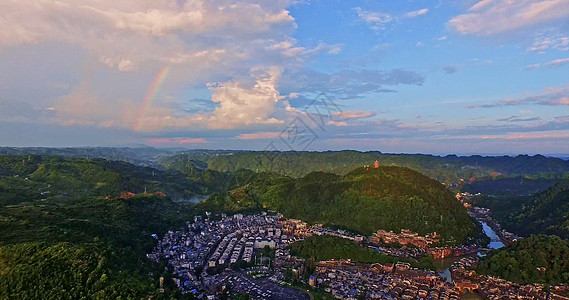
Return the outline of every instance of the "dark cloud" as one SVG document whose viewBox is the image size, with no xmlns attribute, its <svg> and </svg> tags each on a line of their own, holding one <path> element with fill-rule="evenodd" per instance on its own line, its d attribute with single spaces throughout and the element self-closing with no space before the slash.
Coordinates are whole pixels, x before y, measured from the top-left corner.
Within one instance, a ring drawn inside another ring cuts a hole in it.
<svg viewBox="0 0 569 300">
<path fill-rule="evenodd" d="M 521 116 L 517 115 L 512 115 L 512 116 L 505 118 L 497 119 L 497 121 L 504 122 L 521 122 L 538 121 L 542 119 L 540 117 L 522 118 Z"/>
<path fill-rule="evenodd" d="M 569 85 L 564 86 L 548 88 L 540 94 L 516 99 L 512 98 L 496 101 L 493 103 L 488 104 L 465 106 L 469 109 L 476 108 L 490 108 L 507 106 L 524 105 L 535 105 L 558 106 L 569 106 Z"/>
<path fill-rule="evenodd" d="M 443 66 L 441 69 L 447 74 L 452 74 L 458 71 L 458 67 L 451 65 L 447 65 L 449 66 Z"/>
</svg>

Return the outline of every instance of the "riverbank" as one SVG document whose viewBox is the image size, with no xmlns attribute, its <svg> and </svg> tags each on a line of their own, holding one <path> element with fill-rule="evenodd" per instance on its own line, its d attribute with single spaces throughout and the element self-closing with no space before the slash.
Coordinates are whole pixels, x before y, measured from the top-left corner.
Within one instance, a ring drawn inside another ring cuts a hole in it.
<svg viewBox="0 0 569 300">
<path fill-rule="evenodd" d="M 516 235 L 503 229 L 499 222 L 492 217 L 489 209 L 485 208 L 477 207 L 473 206 L 468 211 L 469 215 L 473 217 L 482 224 L 484 230 L 486 234 L 494 232 L 493 233 L 498 239 L 491 242 L 497 243 L 498 241 L 502 243 L 502 246 L 511 244 L 514 241 L 519 237 Z M 494 244 L 495 248 L 490 245 L 488 246 L 492 249 L 497 249 L 496 246 L 499 244 Z M 493 237 L 489 236 L 491 239 Z"/>
</svg>

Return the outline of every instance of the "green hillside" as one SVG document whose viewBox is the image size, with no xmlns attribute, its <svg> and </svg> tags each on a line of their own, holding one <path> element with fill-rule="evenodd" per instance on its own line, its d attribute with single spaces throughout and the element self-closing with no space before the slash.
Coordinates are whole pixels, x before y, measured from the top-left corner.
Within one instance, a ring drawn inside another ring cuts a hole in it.
<svg viewBox="0 0 569 300">
<path fill-rule="evenodd" d="M 141 195 L 130 199 L 110 199 L 90 198 L 68 202 L 57 200 L 47 204 L 35 204 L 25 203 L 0 208 L 0 299 L 33 299 L 44 298 L 75 299 L 107 299 L 120 297 L 134 299 L 141 299 L 157 293 L 158 276 L 163 272 L 163 268 L 153 267 L 151 263 L 145 256 L 154 246 L 155 241 L 150 235 L 154 233 L 162 234 L 169 230 L 181 228 L 191 216 L 188 211 L 165 198 Z M 176 293 L 176 289 L 170 289 L 168 293 Z"/>
<path fill-rule="evenodd" d="M 423 257 L 419 260 L 411 258 L 405 258 L 386 255 L 373 250 L 369 248 L 339 237 L 329 236 L 313 236 L 311 237 L 294 243 L 290 245 L 292 255 L 307 258 L 311 258 L 316 261 L 329 260 L 351 259 L 352 262 L 363 263 L 374 263 L 387 264 L 401 262 L 408 262 L 414 267 L 425 269 L 435 269 L 432 258 L 428 256 Z"/>
<path fill-rule="evenodd" d="M 209 169 L 224 172 L 231 172 L 241 169 L 249 169 L 256 172 L 273 172 L 292 177 L 302 177 L 311 172 L 318 171 L 327 172 L 343 175 L 356 168 L 371 164 L 377 159 L 382 166 L 399 166 L 413 169 L 441 182 L 450 183 L 458 183 L 461 179 L 484 178 L 499 174 L 510 177 L 515 176 L 523 176 L 552 179 L 568 177 L 569 173 L 569 161 L 537 155 L 533 156 L 521 155 L 515 157 L 505 156 L 486 157 L 477 155 L 471 156 L 458 156 L 454 155 L 440 156 L 417 154 L 386 154 L 376 151 L 371 152 L 345 151 L 310 152 L 302 151 L 279 152 L 257 151 L 233 151 L 195 150 L 164 157 L 159 160 L 159 164 L 177 170 L 184 170 L 180 162 L 191 160 L 200 162 Z"/>
<path fill-rule="evenodd" d="M 102 159 L 93 159 L 50 157 L 28 155 L 26 156 L 0 156 L 0 203 L 9 204 L 24 200 L 68 196 L 106 196 L 117 197 L 122 192 L 140 193 L 145 191 L 152 192 L 162 192 L 174 199 L 181 198 L 189 198 L 203 194 L 208 189 L 202 183 L 190 180 L 180 173 L 171 171 L 164 171 L 148 167 L 140 167 L 125 162 Z M 15 200 L 15 195 L 26 195 Z"/>
<path fill-rule="evenodd" d="M 532 196 L 520 197 L 496 198 L 489 197 L 483 198 L 477 201 L 477 205 L 485 206 L 491 209 L 495 217 L 508 229 L 520 235 L 525 236 L 532 234 L 554 234 L 564 238 L 569 238 L 569 181 L 566 180 L 554 186 L 543 192 L 538 193 Z"/>
<path fill-rule="evenodd" d="M 254 176 L 249 183 L 234 189 L 227 193 L 215 194 L 198 206 L 203 209 L 239 210 L 263 207 L 281 212 L 288 217 L 301 219 L 313 223 L 323 223 L 329 226 L 343 227 L 369 235 L 379 229 L 394 230 L 407 229 L 424 234 L 438 232 L 447 242 L 464 242 L 475 233 L 474 227 L 464 208 L 442 184 L 410 169 L 398 167 L 381 167 L 377 169 L 359 168 L 343 176 L 320 172 L 313 172 L 298 180 L 273 173 L 261 173 Z"/>
<path fill-rule="evenodd" d="M 184 174 L 189 181 L 197 183 L 204 187 L 204 193 L 221 192 L 227 191 L 232 187 L 238 186 L 244 184 L 253 176 L 254 172 L 245 168 L 233 170 L 230 172 L 213 170 L 209 169 L 205 162 L 198 160 L 194 160 L 182 155 L 183 156 L 174 156 L 170 157 L 166 160 L 162 161 L 162 167 L 167 170 L 172 170 Z"/>
<path fill-rule="evenodd" d="M 509 246 L 498 250 L 493 254 L 482 259 L 478 269 L 479 273 L 495 275 L 511 281 L 525 284 L 530 283 L 545 283 L 550 284 L 569 283 L 569 241 L 563 240 L 556 236 L 537 236 L 533 235 L 528 238 L 522 239 L 515 242 Z"/>
<path fill-rule="evenodd" d="M 0 299 L 117 299 L 145 299 L 153 295 L 158 300 L 178 295 L 177 289 L 169 285 L 165 294 L 158 293 L 157 285 L 159 276 L 168 274 L 162 266 L 155 266 L 144 256 L 154 247 L 155 241 L 151 234 L 161 234 L 184 227 L 186 221 L 193 217 L 190 210 L 173 202 L 167 197 L 148 193 L 126 198 L 119 198 L 122 191 L 138 192 L 146 187 L 151 192 L 183 192 L 185 178 L 177 182 L 172 175 L 154 169 L 137 167 L 126 163 L 98 160 L 28 156 L 24 157 L 0 157 L 0 269 Z"/>
<path fill-rule="evenodd" d="M 519 176 L 514 177 L 502 177 L 477 179 L 476 181 L 465 184 L 461 189 L 462 192 L 468 192 L 472 194 L 480 193 L 485 195 L 500 196 L 523 196 L 532 195 L 536 193 L 544 191 L 553 186 L 562 180 L 557 179 L 531 178 Z"/>
</svg>

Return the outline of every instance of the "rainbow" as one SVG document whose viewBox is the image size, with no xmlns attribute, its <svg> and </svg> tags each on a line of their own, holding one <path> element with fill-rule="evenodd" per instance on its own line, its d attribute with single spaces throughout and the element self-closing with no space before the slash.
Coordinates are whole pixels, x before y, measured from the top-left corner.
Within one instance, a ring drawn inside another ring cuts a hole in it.
<svg viewBox="0 0 569 300">
<path fill-rule="evenodd" d="M 170 70 L 170 65 L 167 65 L 160 69 L 160 70 L 155 76 L 148 88 L 146 94 L 144 101 L 140 109 L 134 125 L 133 127 L 133 131 L 138 132 L 142 129 L 143 124 L 143 120 L 148 110 L 151 106 L 156 96 L 169 74 Z"/>
</svg>

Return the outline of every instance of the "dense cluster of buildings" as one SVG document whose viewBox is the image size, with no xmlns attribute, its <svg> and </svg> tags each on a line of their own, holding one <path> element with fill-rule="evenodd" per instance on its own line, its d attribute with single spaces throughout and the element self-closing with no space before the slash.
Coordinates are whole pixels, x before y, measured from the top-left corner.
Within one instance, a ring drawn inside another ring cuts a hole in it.
<svg viewBox="0 0 569 300">
<path fill-rule="evenodd" d="M 195 217 L 194 222 L 187 222 L 188 231 L 169 231 L 157 244 L 153 252 L 146 256 L 155 261 L 167 260 L 173 269 L 173 280 L 183 293 L 193 293 L 197 295 L 204 295 L 217 292 L 221 284 L 220 278 L 215 277 L 207 270 L 225 271 L 225 276 L 223 280 L 236 280 L 235 274 L 227 274 L 231 265 L 244 262 L 246 266 L 252 266 L 266 262 L 262 255 L 264 249 L 268 247 L 274 251 L 274 256 L 270 260 L 277 268 L 281 267 L 292 268 L 297 271 L 302 270 L 305 260 L 290 255 L 288 244 L 295 242 L 314 235 L 332 235 L 358 242 L 362 242 L 365 237 L 342 230 L 325 228 L 321 225 L 310 225 L 300 220 L 290 219 L 283 219 L 281 215 L 269 215 L 264 213 L 260 215 L 249 215 L 237 214 L 229 217 L 223 214 L 220 221 L 213 221 L 208 218 Z M 268 290 L 263 292 L 254 291 L 263 294 L 270 294 Z"/>
<path fill-rule="evenodd" d="M 334 236 L 350 240 L 358 243 L 362 243 L 366 240 L 365 236 L 340 229 L 334 229 L 325 227 L 321 224 L 310 225 L 303 221 L 296 219 L 288 219 L 279 223 L 282 227 L 283 232 L 291 236 L 298 238 L 307 238 L 315 235 L 318 236 L 327 235 Z"/>
<path fill-rule="evenodd" d="M 439 258 L 472 254 L 478 250 L 478 245 L 465 245 L 442 247 L 432 247 L 440 241 L 436 232 L 424 237 L 405 229 L 398 233 L 379 230 L 370 238 L 343 230 L 326 228 L 321 225 L 312 225 L 297 219 L 285 219 L 280 215 L 262 214 L 253 215 L 237 214 L 229 217 L 224 214 L 219 222 L 199 217 L 187 224 L 188 231 L 169 232 L 160 240 L 152 253 L 147 256 L 155 261 L 167 260 L 173 271 L 173 281 L 183 293 L 192 293 L 201 298 L 215 299 L 228 285 L 234 290 L 261 298 L 290 299 L 306 299 L 306 295 L 283 284 L 283 269 L 290 269 L 298 276 L 303 273 L 306 265 L 304 259 L 291 256 L 288 245 L 312 236 L 331 235 L 357 242 L 392 256 L 413 257 L 428 255 Z M 433 271 L 414 269 L 407 263 L 385 264 L 357 264 L 350 261 L 324 261 L 315 263 L 315 271 L 308 281 L 311 286 L 327 291 L 338 299 L 444 299 L 458 299 L 463 291 L 474 291 L 488 299 L 546 299 L 547 295 L 541 285 L 520 285 L 495 277 L 477 274 L 472 270 L 478 262 L 477 256 L 467 256 L 455 262 L 451 268 L 453 282 L 449 282 Z M 268 248 L 272 249 L 271 268 L 260 266 L 267 260 L 262 257 Z M 234 270 L 230 267 L 235 264 L 245 264 L 249 271 Z M 411 247 L 386 247 L 385 243 L 396 243 Z M 484 217 L 487 212 L 483 210 L 476 210 L 477 217 Z M 261 278 L 248 274 L 259 274 L 259 267 L 263 269 Z"/>
<path fill-rule="evenodd" d="M 315 274 L 308 280 L 313 287 L 321 287 L 338 299 L 359 299 L 363 297 L 367 299 L 459 299 L 460 291 L 451 283 L 444 282 L 436 273 L 410 268 L 409 264 L 399 263 L 394 265 L 368 264 L 354 264 L 349 261 L 324 261 L 317 264 Z"/>
<path fill-rule="evenodd" d="M 508 281 L 498 277 L 477 274 L 472 268 L 476 266 L 478 260 L 477 257 L 466 257 L 454 263 L 451 268 L 453 279 L 457 287 L 461 290 L 474 290 L 486 299 L 549 299 L 542 285 L 522 285 Z"/>
<path fill-rule="evenodd" d="M 432 245 L 439 242 L 440 238 L 436 232 L 429 234 L 425 236 L 420 236 L 419 234 L 406 229 L 401 229 L 401 233 L 395 233 L 392 231 L 381 230 L 380 228 L 370 239 L 370 242 L 376 244 L 381 244 L 383 243 L 388 244 L 397 243 L 401 245 L 413 245 L 421 248 L 426 249 Z"/>
<path fill-rule="evenodd" d="M 459 257 L 477 253 L 479 250 L 479 246 L 476 244 L 469 245 L 461 245 L 451 246 L 439 247 L 429 248 L 426 252 L 427 254 L 432 256 L 435 259 L 442 259 L 450 257 Z"/>
<path fill-rule="evenodd" d="M 383 254 L 405 258 L 418 258 L 424 256 L 426 253 L 425 249 L 417 247 L 409 247 L 405 246 L 401 247 L 393 247 L 376 244 L 368 244 L 368 247 L 382 254 Z"/>
<path fill-rule="evenodd" d="M 255 252 L 267 246 L 275 251 L 275 260 L 284 260 L 290 257 L 287 244 L 296 241 L 297 238 L 283 234 L 278 215 L 247 215 L 237 214 L 231 217 L 224 216 L 221 221 L 213 221 L 196 217 L 195 222 L 187 224 L 189 231 L 168 232 L 158 243 L 154 251 L 147 256 L 155 261 L 167 260 L 174 270 L 174 280 L 182 292 L 198 294 L 208 291 L 208 268 L 224 268 L 241 261 L 248 263 L 254 262 L 256 258 Z"/>
</svg>

